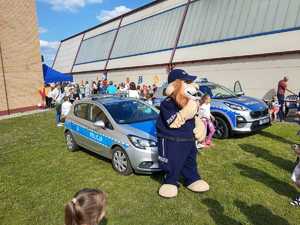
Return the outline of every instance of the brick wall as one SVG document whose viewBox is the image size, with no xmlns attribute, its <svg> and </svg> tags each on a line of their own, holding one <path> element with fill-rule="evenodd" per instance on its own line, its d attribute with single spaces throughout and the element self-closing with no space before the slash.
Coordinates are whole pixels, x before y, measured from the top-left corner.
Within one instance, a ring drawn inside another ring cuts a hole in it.
<svg viewBox="0 0 300 225">
<path fill-rule="evenodd" d="M 9 109 L 14 112 L 20 109 L 29 109 L 38 104 L 41 99 L 38 93 L 38 90 L 41 86 L 43 81 L 42 74 L 42 68 L 40 56 L 39 38 L 35 2 L 34 0 L 28 0 L 24 1 L 16 0 L 0 0 L 0 40 L 2 48 L 2 52 L 4 71 L 4 75 L 0 60 L 0 114 L 7 110 L 3 79 L 5 74 Z"/>
</svg>

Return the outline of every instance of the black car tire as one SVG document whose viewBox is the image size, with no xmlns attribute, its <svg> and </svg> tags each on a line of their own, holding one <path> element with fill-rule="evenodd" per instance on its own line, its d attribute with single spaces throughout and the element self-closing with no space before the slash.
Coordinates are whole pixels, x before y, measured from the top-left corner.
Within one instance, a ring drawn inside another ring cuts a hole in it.
<svg viewBox="0 0 300 225">
<path fill-rule="evenodd" d="M 79 147 L 74 138 L 71 132 L 70 131 L 66 131 L 68 132 L 65 132 L 65 138 L 68 150 L 72 152 L 73 152 L 79 149 Z"/>
<path fill-rule="evenodd" d="M 215 138 L 220 139 L 225 139 L 229 137 L 230 135 L 230 128 L 224 119 L 218 116 L 216 116 L 215 119 L 215 125 L 216 131 L 214 135 Z"/>
<path fill-rule="evenodd" d="M 112 165 L 113 167 L 119 174 L 127 176 L 133 173 L 133 170 L 128 156 L 126 152 L 120 147 L 116 147 L 113 149 L 112 158 Z"/>
</svg>

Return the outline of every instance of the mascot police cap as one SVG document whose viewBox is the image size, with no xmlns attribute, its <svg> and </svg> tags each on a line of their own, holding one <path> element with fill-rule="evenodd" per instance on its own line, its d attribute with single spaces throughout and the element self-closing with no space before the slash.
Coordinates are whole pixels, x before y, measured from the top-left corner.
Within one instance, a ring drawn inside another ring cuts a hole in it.
<svg viewBox="0 0 300 225">
<path fill-rule="evenodd" d="M 171 83 L 177 79 L 187 81 L 193 81 L 198 77 L 190 75 L 186 72 L 183 70 L 179 69 L 175 69 L 171 71 L 170 72 L 168 78 L 168 83 Z"/>
</svg>

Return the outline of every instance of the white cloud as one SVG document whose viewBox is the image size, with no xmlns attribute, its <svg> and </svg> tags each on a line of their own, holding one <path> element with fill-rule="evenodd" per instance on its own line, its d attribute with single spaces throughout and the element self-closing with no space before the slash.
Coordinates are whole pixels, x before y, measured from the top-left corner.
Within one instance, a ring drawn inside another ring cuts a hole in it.
<svg viewBox="0 0 300 225">
<path fill-rule="evenodd" d="M 41 48 L 44 48 L 57 49 L 59 45 L 59 42 L 58 41 L 48 42 L 50 41 L 40 40 L 40 44 Z"/>
<path fill-rule="evenodd" d="M 127 12 L 131 10 L 131 9 L 123 5 L 121 5 L 116 7 L 112 10 L 102 10 L 98 16 L 96 17 L 99 21 L 103 22 L 111 19 Z"/>
<path fill-rule="evenodd" d="M 41 52 L 44 57 L 44 60 L 47 65 L 51 66 L 55 56 L 57 50 L 59 45 L 59 42 L 57 41 L 50 41 L 40 40 L 40 42 Z"/>
<path fill-rule="evenodd" d="M 103 2 L 103 0 L 41 0 L 39 1 L 44 2 L 50 4 L 52 9 L 56 11 L 66 11 L 75 12 L 79 9 L 84 7 L 88 4 L 99 4 Z"/>
<path fill-rule="evenodd" d="M 49 32 L 47 31 L 49 30 L 43 27 L 39 27 L 39 32 L 40 34 L 45 33 Z"/>
</svg>

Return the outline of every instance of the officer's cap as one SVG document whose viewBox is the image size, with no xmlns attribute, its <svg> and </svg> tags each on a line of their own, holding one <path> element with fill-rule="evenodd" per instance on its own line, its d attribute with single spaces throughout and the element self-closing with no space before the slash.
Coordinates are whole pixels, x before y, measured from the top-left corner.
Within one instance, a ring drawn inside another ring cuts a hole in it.
<svg viewBox="0 0 300 225">
<path fill-rule="evenodd" d="M 171 71 L 170 72 L 168 76 L 168 83 L 170 83 L 176 80 L 177 79 L 185 81 L 193 81 L 198 77 L 190 75 L 185 71 L 181 69 L 175 69 Z"/>
</svg>

